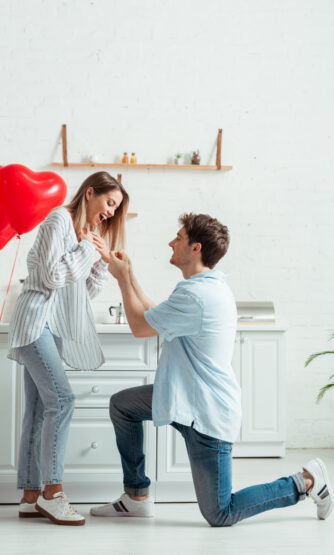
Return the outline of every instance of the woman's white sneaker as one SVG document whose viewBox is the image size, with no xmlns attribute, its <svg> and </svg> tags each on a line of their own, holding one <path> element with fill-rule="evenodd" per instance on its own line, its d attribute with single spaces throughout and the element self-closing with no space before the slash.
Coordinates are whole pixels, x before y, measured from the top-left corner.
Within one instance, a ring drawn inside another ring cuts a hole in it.
<svg viewBox="0 0 334 555">
<path fill-rule="evenodd" d="M 24 502 L 24 501 L 19 504 L 19 517 L 22 518 L 40 518 L 44 516 L 37 511 L 35 507 L 36 503 L 35 502 L 31 503 Z"/>
<path fill-rule="evenodd" d="M 334 506 L 334 498 L 333 491 L 330 484 L 328 474 L 325 466 L 322 460 L 317 458 L 308 462 L 302 469 L 306 471 L 313 477 L 314 483 L 312 487 L 308 492 L 309 495 L 317 505 L 317 517 L 322 520 L 326 519 L 330 514 Z"/>
<path fill-rule="evenodd" d="M 154 501 L 152 495 L 141 501 L 134 500 L 127 494 L 124 492 L 120 498 L 113 502 L 99 507 L 95 507 L 90 510 L 90 514 L 94 516 L 109 517 L 154 517 Z"/>
<path fill-rule="evenodd" d="M 85 524 L 85 518 L 81 515 L 77 513 L 69 503 L 64 492 L 57 492 L 51 500 L 46 499 L 41 495 L 38 499 L 36 505 L 36 510 L 56 524 L 63 525 L 79 526 Z"/>
</svg>

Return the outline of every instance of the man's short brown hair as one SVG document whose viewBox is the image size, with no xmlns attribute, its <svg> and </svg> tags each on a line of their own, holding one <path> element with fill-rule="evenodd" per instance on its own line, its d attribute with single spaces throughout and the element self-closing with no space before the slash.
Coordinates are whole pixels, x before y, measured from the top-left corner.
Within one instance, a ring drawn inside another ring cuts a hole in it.
<svg viewBox="0 0 334 555">
<path fill-rule="evenodd" d="M 189 244 L 196 243 L 201 243 L 201 256 L 203 264 L 212 269 L 226 253 L 229 245 L 230 239 L 228 228 L 220 223 L 217 219 L 211 217 L 205 214 L 196 214 L 190 213 L 188 214 L 183 214 L 179 219 L 180 224 L 184 226 L 189 240 Z"/>
</svg>

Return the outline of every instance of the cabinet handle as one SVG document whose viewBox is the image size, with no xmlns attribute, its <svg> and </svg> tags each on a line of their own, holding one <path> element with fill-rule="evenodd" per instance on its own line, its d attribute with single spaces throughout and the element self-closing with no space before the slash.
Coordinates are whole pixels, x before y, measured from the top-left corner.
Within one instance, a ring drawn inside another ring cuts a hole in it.
<svg viewBox="0 0 334 555">
<path fill-rule="evenodd" d="M 92 450 L 93 449 L 97 449 L 98 445 L 97 442 L 92 442 L 91 445 Z"/>
<path fill-rule="evenodd" d="M 91 392 L 93 393 L 97 393 L 99 392 L 99 388 L 98 386 L 94 386 L 91 388 Z"/>
</svg>

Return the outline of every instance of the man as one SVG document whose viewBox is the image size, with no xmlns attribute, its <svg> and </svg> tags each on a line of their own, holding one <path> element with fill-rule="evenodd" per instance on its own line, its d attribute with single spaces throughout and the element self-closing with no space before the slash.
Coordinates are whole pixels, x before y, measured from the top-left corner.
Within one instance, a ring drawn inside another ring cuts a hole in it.
<svg viewBox="0 0 334 555">
<path fill-rule="evenodd" d="M 211 526 L 229 526 L 243 519 L 270 509 L 292 505 L 310 495 L 317 504 L 318 519 L 326 519 L 333 507 L 333 495 L 324 464 L 320 459 L 315 459 L 306 464 L 302 471 L 267 484 L 253 486 L 231 494 L 231 457 L 232 445 L 238 434 L 241 419 L 240 390 L 231 367 L 237 319 L 235 303 L 224 274 L 213 268 L 227 251 L 229 243 L 228 228 L 207 215 L 184 214 L 180 219 L 181 228 L 169 245 L 173 251 L 170 262 L 181 270 L 184 280 L 179 283 L 167 300 L 156 306 L 146 297 L 134 277 L 129 259 L 124 252 L 112 254 L 109 269 L 119 283 L 129 324 L 136 337 L 147 337 L 161 334 L 165 340 L 154 384 L 124 390 L 112 396 L 110 403 L 110 415 L 114 426 L 124 474 L 124 494 L 115 502 L 90 510 L 94 516 L 154 516 L 154 504 L 149 492 L 150 479 L 145 475 L 142 420 L 152 420 L 157 427 L 170 424 L 183 435 L 189 457 L 198 503 L 203 516 Z"/>
</svg>

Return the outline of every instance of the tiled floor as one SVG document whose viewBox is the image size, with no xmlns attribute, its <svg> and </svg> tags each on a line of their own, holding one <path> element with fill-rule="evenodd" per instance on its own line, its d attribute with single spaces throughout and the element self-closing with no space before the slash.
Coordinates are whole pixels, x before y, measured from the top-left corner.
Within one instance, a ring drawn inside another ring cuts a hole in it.
<svg viewBox="0 0 334 555">
<path fill-rule="evenodd" d="M 308 499 L 292 507 L 270 511 L 241 522 L 230 528 L 210 528 L 202 518 L 196 504 L 156 504 L 156 519 L 113 519 L 89 517 L 90 505 L 78 505 L 78 510 L 88 518 L 85 527 L 57 527 L 46 519 L 22 520 L 17 518 L 17 505 L 0 505 L 0 554 L 5 555 L 131 555 L 184 555 L 188 554 L 269 555 L 280 554 L 303 555 L 334 554 L 334 511 L 328 521 L 317 521 L 316 516 L 316 506 Z M 269 481 L 281 476 L 293 473 L 305 462 L 316 455 L 321 457 L 325 461 L 334 482 L 334 450 L 289 450 L 285 459 L 234 459 L 234 490 L 259 482 Z"/>
</svg>

